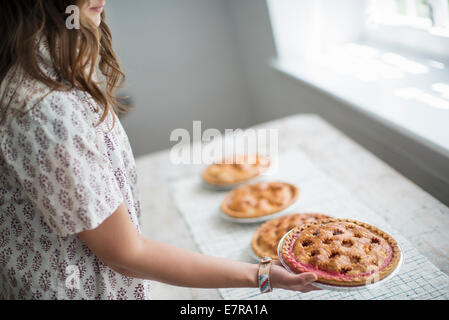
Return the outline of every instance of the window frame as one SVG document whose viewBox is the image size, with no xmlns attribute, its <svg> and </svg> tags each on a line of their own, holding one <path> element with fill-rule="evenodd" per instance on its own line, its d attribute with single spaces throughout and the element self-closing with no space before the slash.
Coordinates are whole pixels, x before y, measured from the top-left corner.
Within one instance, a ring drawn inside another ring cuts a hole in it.
<svg viewBox="0 0 449 320">
<path fill-rule="evenodd" d="M 419 55 L 423 55 L 443 61 L 449 61 L 449 4 L 443 0 L 429 0 L 432 4 L 435 11 L 440 6 L 444 6 L 448 12 L 444 15 L 433 15 L 434 26 L 424 26 L 429 23 L 424 22 L 425 18 L 413 17 L 409 15 L 402 16 L 398 15 L 392 15 L 389 19 L 402 19 L 402 23 L 384 23 L 377 21 L 372 21 L 369 13 L 373 0 L 365 0 L 365 5 L 367 18 L 367 22 L 364 27 L 363 40 L 370 42 L 401 49 L 403 51 L 412 51 Z M 405 0 L 412 3 L 415 0 Z"/>
</svg>

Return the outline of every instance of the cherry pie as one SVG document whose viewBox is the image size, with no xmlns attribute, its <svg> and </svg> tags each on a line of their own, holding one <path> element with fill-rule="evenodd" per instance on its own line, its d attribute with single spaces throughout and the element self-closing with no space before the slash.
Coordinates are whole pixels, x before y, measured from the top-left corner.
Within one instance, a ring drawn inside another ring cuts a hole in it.
<svg viewBox="0 0 449 320">
<path fill-rule="evenodd" d="M 378 281 L 389 275 L 397 266 L 401 257 L 401 252 L 396 241 L 389 235 L 376 227 L 358 221 L 343 219 L 331 219 L 312 223 L 297 227 L 288 234 L 282 244 L 281 255 L 283 260 L 291 270 L 298 273 L 310 271 L 318 275 L 318 282 L 328 284 L 340 286 L 357 286 Z"/>
<path fill-rule="evenodd" d="M 227 194 L 221 205 L 221 210 L 230 217 L 237 218 L 252 218 L 266 216 L 282 211 L 291 205 L 297 200 L 299 193 L 299 189 L 290 184 L 278 182 L 272 182 L 270 183 L 259 183 L 250 185 L 246 185 L 233 190 Z"/>
<path fill-rule="evenodd" d="M 217 185 L 230 185 L 245 182 L 258 176 L 269 168 L 270 164 L 269 158 L 261 155 L 256 155 L 252 157 L 245 155 L 243 156 L 235 156 L 231 159 L 226 159 L 219 163 L 213 164 L 206 168 L 206 169 L 203 173 L 203 178 L 207 183 Z"/>
<path fill-rule="evenodd" d="M 278 248 L 278 244 L 282 237 L 289 231 L 295 227 L 308 223 L 320 220 L 326 220 L 332 218 L 323 214 L 311 213 L 306 213 L 302 214 L 298 213 L 299 214 L 289 214 L 266 222 L 259 227 L 254 234 L 251 243 L 251 247 L 255 254 L 261 258 L 264 257 L 269 257 L 273 259 L 278 259 L 277 248 Z"/>
</svg>

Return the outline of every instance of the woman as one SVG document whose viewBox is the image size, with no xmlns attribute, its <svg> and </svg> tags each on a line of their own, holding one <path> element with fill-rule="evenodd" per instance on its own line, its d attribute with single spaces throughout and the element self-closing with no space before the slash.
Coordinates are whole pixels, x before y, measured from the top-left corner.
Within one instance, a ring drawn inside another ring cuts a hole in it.
<svg viewBox="0 0 449 320">
<path fill-rule="evenodd" d="M 140 233 L 139 221 L 140 211 L 134 160 L 128 139 L 115 113 L 122 109 L 114 96 L 124 77 L 112 48 L 110 31 L 106 24 L 103 9 L 105 0 L 78 1 L 62 0 L 0 0 L 0 108 L 0 151 L 0 272 L 1 276 L 0 299 L 149 299 L 149 279 L 175 285 L 202 288 L 258 287 L 258 273 L 266 273 L 272 287 L 306 292 L 315 288 L 310 285 L 317 278 L 312 272 L 294 276 L 276 263 L 269 269 L 270 263 L 258 265 L 210 257 L 146 239 Z M 70 11 L 72 5 L 76 5 L 81 13 L 79 28 L 69 28 L 68 19 L 76 27 L 77 10 Z"/>
</svg>

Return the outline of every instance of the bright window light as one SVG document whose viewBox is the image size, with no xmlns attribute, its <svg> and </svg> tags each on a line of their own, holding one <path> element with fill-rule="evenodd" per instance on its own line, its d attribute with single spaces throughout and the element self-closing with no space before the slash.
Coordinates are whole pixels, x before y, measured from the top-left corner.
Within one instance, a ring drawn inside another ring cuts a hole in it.
<svg viewBox="0 0 449 320">
<path fill-rule="evenodd" d="M 443 70 L 445 69 L 445 64 L 442 62 L 431 59 L 432 60 L 428 60 L 428 62 L 429 66 L 430 66 L 436 69 Z"/>
<path fill-rule="evenodd" d="M 396 53 L 390 52 L 385 52 L 380 49 L 365 45 L 354 43 L 347 43 L 324 53 L 317 53 L 313 58 L 318 64 L 323 65 L 339 73 L 352 76 L 363 81 L 373 81 L 404 78 L 407 75 L 423 75 L 429 72 L 430 66 L 439 69 L 444 68 L 444 64 L 434 61 L 430 62 L 426 65 Z"/>
<path fill-rule="evenodd" d="M 444 83 L 436 83 L 432 85 L 432 90 L 441 94 L 441 96 L 449 100 L 449 85 Z"/>
<path fill-rule="evenodd" d="M 423 74 L 428 72 L 428 67 L 412 60 L 395 53 L 387 53 L 382 56 L 382 60 L 396 67 L 405 72 L 412 74 Z"/>
<path fill-rule="evenodd" d="M 449 110 L 449 101 L 428 93 L 422 90 L 417 88 L 412 87 L 410 88 L 403 88 L 397 89 L 395 93 L 397 96 L 407 100 L 415 100 L 437 109 Z"/>
<path fill-rule="evenodd" d="M 418 29 L 426 30 L 432 34 L 442 36 L 449 37 L 449 0 L 369 0 L 368 13 L 368 24 L 372 26 L 382 25 L 395 26 L 406 26 Z"/>
</svg>

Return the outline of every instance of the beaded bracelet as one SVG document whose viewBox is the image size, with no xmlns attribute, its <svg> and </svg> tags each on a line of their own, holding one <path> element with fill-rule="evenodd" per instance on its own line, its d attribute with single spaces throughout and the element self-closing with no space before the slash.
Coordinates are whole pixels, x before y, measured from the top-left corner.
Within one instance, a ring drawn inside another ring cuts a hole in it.
<svg viewBox="0 0 449 320">
<path fill-rule="evenodd" d="M 266 257 L 262 258 L 259 264 L 258 279 L 258 283 L 261 293 L 268 293 L 273 291 L 272 286 L 271 288 L 270 270 L 271 272 L 272 259 L 269 257 Z"/>
</svg>

